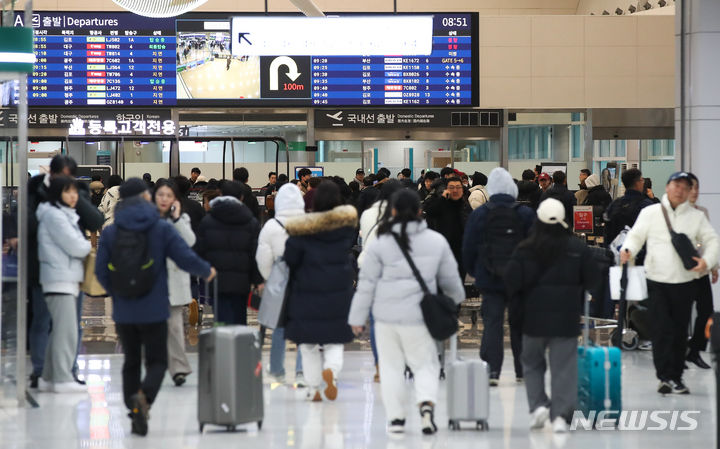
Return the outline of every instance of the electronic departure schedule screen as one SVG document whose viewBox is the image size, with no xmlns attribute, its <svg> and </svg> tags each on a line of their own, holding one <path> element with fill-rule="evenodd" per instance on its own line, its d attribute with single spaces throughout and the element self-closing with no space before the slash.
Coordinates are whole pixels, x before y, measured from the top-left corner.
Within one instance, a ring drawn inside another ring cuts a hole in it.
<svg viewBox="0 0 720 449">
<path fill-rule="evenodd" d="M 428 55 L 402 56 L 312 56 L 312 106 L 391 106 L 395 105 L 410 106 L 472 106 L 474 93 L 473 70 L 477 52 L 473 50 L 472 19 L 471 14 L 437 15 L 433 18 L 432 53 Z"/>
<path fill-rule="evenodd" d="M 175 106 L 190 107 L 295 106 L 318 107 L 358 106 L 454 107 L 478 105 L 478 13 L 393 15 L 389 14 L 364 15 L 342 14 L 337 17 L 365 17 L 370 23 L 357 30 L 341 31 L 345 40 L 370 38 L 376 48 L 395 48 L 383 42 L 412 41 L 413 54 L 370 55 L 335 53 L 323 55 L 320 47 L 334 36 L 313 36 L 271 24 L 258 31 L 243 30 L 244 25 L 260 18 L 271 21 L 302 18 L 298 16 L 250 14 L 231 18 L 229 13 L 191 13 L 173 18 L 149 18 L 126 12 L 35 12 L 32 21 L 37 61 L 28 82 L 29 106 L 34 107 L 144 107 Z M 424 24 L 422 33 L 396 33 L 396 37 L 382 30 L 399 18 Z M 263 40 L 267 29 L 278 42 L 288 39 L 295 52 L 269 50 L 271 39 Z M 14 25 L 23 27 L 22 18 L 18 13 Z"/>
<path fill-rule="evenodd" d="M 127 13 L 94 13 L 40 12 L 33 15 L 34 40 L 36 59 L 34 70 L 28 80 L 29 106 L 164 106 L 176 104 L 175 73 L 175 29 L 173 20 L 153 19 Z"/>
</svg>

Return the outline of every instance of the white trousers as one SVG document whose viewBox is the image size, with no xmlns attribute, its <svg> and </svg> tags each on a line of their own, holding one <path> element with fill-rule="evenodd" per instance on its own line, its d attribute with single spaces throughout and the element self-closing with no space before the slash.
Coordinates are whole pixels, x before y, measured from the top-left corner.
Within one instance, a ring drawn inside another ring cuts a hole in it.
<svg viewBox="0 0 720 449">
<path fill-rule="evenodd" d="M 414 381 L 415 397 L 417 404 L 428 402 L 437 403 L 437 397 L 439 385 L 439 368 L 438 353 L 436 343 L 424 324 L 414 325 L 401 325 L 384 323 L 375 321 L 375 336 L 377 346 L 382 397 L 388 420 L 405 419 L 406 413 L 406 387 L 404 375 L 406 365 L 411 369 L 414 375 Z"/>
<path fill-rule="evenodd" d="M 300 344 L 299 348 L 302 354 L 303 364 L 303 373 L 309 388 L 314 389 L 319 389 L 323 381 L 322 376 L 322 371 L 326 369 L 331 369 L 336 379 L 343 366 L 343 358 L 344 344 L 326 344 L 322 345 L 316 344 Z M 320 350 L 322 346 L 322 353 Z"/>
</svg>

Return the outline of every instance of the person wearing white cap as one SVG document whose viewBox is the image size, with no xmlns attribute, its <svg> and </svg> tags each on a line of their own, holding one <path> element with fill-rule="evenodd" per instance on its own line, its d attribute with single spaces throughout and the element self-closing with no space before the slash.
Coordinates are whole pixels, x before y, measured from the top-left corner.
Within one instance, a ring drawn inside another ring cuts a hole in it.
<svg viewBox="0 0 720 449">
<path fill-rule="evenodd" d="M 621 264 L 628 263 L 645 245 L 647 254 L 644 261 L 650 304 L 650 313 L 654 327 L 652 334 L 653 360 L 659 384 L 657 391 L 661 394 L 688 394 L 689 390 L 684 384 L 682 378 L 684 372 L 688 333 L 693 301 L 698 295 L 696 280 L 706 274 L 708 269 L 717 264 L 720 251 L 718 235 L 703 212 L 693 207 L 689 201 L 692 185 L 691 176 L 686 172 L 676 172 L 670 176 L 666 184 L 666 192 L 660 203 L 643 208 L 632 228 L 628 233 L 621 249 Z M 693 247 L 702 249 L 702 253 L 682 259 L 675 245 L 683 234 Z"/>
<path fill-rule="evenodd" d="M 508 263 L 504 278 L 511 300 L 510 314 L 514 321 L 520 323 L 522 331 L 522 360 L 531 419 L 530 424 L 531 429 L 541 429 L 550 417 L 555 432 L 566 432 L 576 406 L 577 396 L 577 338 L 580 330 L 579 323 L 585 291 L 594 288 L 600 281 L 599 271 L 588 247 L 579 239 L 573 236 L 565 218 L 565 207 L 560 201 L 550 198 L 540 203 L 537 213 L 538 219 L 528 238 L 520 243 Z M 545 390 L 546 352 L 549 352 L 552 398 L 548 397 Z"/>
</svg>

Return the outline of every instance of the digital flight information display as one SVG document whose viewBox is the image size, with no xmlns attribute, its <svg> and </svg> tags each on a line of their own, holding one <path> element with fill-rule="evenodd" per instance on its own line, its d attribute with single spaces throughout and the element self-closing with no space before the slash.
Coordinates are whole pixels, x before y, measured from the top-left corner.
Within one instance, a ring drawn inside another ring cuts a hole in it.
<svg viewBox="0 0 720 449">
<path fill-rule="evenodd" d="M 243 20 L 264 15 L 230 17 L 230 13 L 191 13 L 173 18 L 147 18 L 127 12 L 35 12 L 32 21 L 37 61 L 33 72 L 28 78 L 28 97 L 30 107 L 137 107 L 180 106 L 184 107 L 301 106 L 314 107 L 369 106 L 453 107 L 478 105 L 478 13 L 417 14 L 432 18 L 432 45 L 423 46 L 425 54 L 403 55 L 323 55 L 299 35 L 294 43 L 295 53 L 267 54 L 263 51 L 261 35 L 243 30 Z M 293 31 L 271 26 L 265 29 L 289 36 L 294 39 Z M 16 15 L 15 26 L 23 26 L 21 15 Z M 373 34 L 372 25 L 361 31 Z M 387 13 L 375 17 L 394 17 Z M 269 15 L 266 19 L 286 17 Z"/>
<path fill-rule="evenodd" d="M 176 66 L 176 43 L 174 20 L 152 19 L 128 13 L 91 13 L 42 12 L 33 14 L 32 22 L 36 60 L 34 71 L 28 79 L 28 97 L 30 106 L 164 106 L 176 104 L 175 74 Z"/>
<path fill-rule="evenodd" d="M 473 51 L 472 32 L 472 18 L 470 14 L 443 15 L 437 14 L 433 18 L 432 54 L 424 56 L 330 56 L 312 56 L 312 106 L 346 106 L 350 105 L 377 106 L 399 105 L 408 106 L 473 106 L 473 61 L 478 53 Z M 290 83 L 290 89 L 295 87 Z"/>
</svg>

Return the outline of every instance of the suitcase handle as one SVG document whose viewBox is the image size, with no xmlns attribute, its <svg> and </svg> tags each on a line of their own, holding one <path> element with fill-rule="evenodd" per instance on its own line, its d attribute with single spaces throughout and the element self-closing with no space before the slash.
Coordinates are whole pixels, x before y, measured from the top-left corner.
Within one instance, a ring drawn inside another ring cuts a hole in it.
<svg viewBox="0 0 720 449">
<path fill-rule="evenodd" d="M 583 338 L 583 345 L 586 350 L 589 345 L 589 312 L 590 294 L 585 291 L 584 298 L 584 315 Z"/>
</svg>

